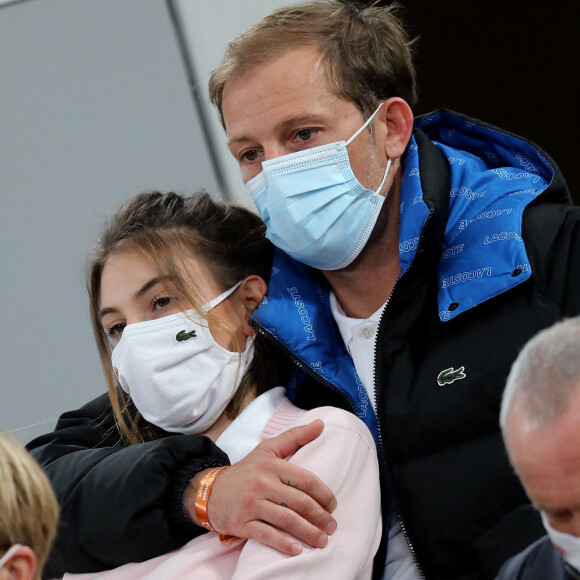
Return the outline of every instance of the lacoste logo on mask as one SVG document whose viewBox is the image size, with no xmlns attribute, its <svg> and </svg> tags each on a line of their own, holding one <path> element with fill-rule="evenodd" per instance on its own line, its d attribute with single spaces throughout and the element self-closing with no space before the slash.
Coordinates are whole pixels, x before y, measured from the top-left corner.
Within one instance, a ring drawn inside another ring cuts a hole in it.
<svg viewBox="0 0 580 580">
<path fill-rule="evenodd" d="M 455 370 L 451 367 L 440 372 L 437 378 L 437 382 L 439 386 L 444 386 L 444 385 L 453 383 L 454 381 L 466 378 L 466 374 L 464 372 L 465 368 L 462 366 Z"/>
<path fill-rule="evenodd" d="M 177 341 L 185 341 L 193 337 L 196 337 L 196 331 L 194 330 L 187 332 L 185 330 L 181 330 L 181 331 L 177 333 L 176 338 Z"/>
</svg>

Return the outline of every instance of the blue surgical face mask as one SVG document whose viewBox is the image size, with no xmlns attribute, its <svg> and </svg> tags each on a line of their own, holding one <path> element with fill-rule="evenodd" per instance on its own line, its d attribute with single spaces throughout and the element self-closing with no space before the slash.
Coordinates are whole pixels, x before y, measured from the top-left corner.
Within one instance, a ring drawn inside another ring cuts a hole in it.
<svg viewBox="0 0 580 580">
<path fill-rule="evenodd" d="M 262 171 L 245 184 L 259 212 L 267 226 L 267 237 L 278 247 L 299 261 L 321 270 L 336 270 L 346 267 L 357 257 L 367 242 L 376 222 L 385 198 L 380 195 L 392 161 L 388 159 L 383 179 L 377 190 L 373 191 L 362 186 L 356 178 L 350 165 L 347 147 L 370 123 L 380 108 L 380 105 L 364 124 L 349 140 L 335 142 L 262 162 Z"/>
</svg>

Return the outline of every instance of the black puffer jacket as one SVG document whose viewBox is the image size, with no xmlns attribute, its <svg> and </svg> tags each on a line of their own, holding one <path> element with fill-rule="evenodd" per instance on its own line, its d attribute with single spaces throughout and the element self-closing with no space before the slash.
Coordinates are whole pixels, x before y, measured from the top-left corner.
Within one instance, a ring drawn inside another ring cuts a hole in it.
<svg viewBox="0 0 580 580">
<path fill-rule="evenodd" d="M 500 399 L 511 364 L 527 340 L 562 317 L 580 314 L 580 209 L 570 206 L 566 188 L 556 164 L 550 186 L 523 210 L 522 234 L 532 273 L 528 279 L 442 322 L 446 315 L 441 306 L 444 282 L 455 277 L 442 278 L 440 255 L 455 244 L 446 240 L 452 233 L 447 211 L 450 206 L 445 171 L 430 142 L 418 138 L 421 171 L 424 199 L 430 208 L 430 221 L 424 226 L 415 260 L 395 289 L 382 320 L 377 340 L 376 385 L 386 459 L 402 518 L 422 569 L 429 580 L 493 578 L 503 561 L 543 533 L 538 517 L 529 509 L 527 499 L 507 459 L 498 426 Z M 437 379 L 445 369 L 462 369 L 465 378 L 441 384 Z M 446 302 L 454 314 L 461 309 L 462 296 Z M 526 265 L 514 260 L 510 276 L 518 277 Z M 512 229 L 502 224 L 494 231 L 517 232 L 517 217 Z M 469 301 L 476 288 L 467 291 L 462 299 Z M 501 240 L 493 245 L 495 253 L 501 251 Z M 491 232 L 484 240 L 496 240 Z M 460 291 L 462 283 L 451 287 Z"/>
<path fill-rule="evenodd" d="M 580 208 L 572 207 L 564 180 L 552 160 L 524 140 L 468 118 L 442 111 L 419 122 L 426 133 L 417 130 L 403 160 L 403 184 L 401 194 L 400 259 L 405 271 L 398 280 L 380 322 L 376 343 L 375 384 L 379 425 L 377 436 L 384 458 L 384 498 L 392 492 L 414 555 L 424 576 L 430 580 L 494 579 L 502 563 L 545 532 L 507 459 L 499 429 L 499 406 L 508 371 L 522 346 L 540 330 L 562 318 L 580 314 Z M 329 403 L 351 409 L 377 431 L 357 384 L 345 385 L 348 366 L 342 363 L 341 339 L 329 321 L 328 292 L 319 274 L 278 255 L 267 302 L 255 315 L 263 330 L 283 345 L 311 378 L 297 393 L 296 404 L 305 407 Z M 382 511 L 388 516 L 388 501 Z"/>
<path fill-rule="evenodd" d="M 64 572 L 84 572 L 105 570 L 133 561 L 141 561 L 176 549 L 203 531 L 192 524 L 182 511 L 182 496 L 189 479 L 199 470 L 212 466 L 228 464 L 228 458 L 207 437 L 178 435 L 147 443 L 127 446 L 122 443 L 114 421 L 108 395 L 104 394 L 76 411 L 66 413 L 59 419 L 55 431 L 37 438 L 27 446 L 49 475 L 61 506 L 58 534 L 44 571 L 44 578 L 61 577 Z"/>
</svg>

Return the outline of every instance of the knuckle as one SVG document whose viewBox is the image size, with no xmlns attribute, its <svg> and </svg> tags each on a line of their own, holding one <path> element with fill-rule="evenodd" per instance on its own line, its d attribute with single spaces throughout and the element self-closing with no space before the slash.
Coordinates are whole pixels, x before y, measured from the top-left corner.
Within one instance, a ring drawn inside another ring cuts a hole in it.
<svg viewBox="0 0 580 580">
<path fill-rule="evenodd" d="M 268 484 L 269 478 L 259 467 L 254 470 L 250 476 L 245 478 L 241 487 L 240 493 L 240 497 L 260 495 L 268 488 Z"/>
<path fill-rule="evenodd" d="M 284 529 L 288 529 L 292 524 L 295 518 L 294 512 L 290 509 L 284 508 L 284 510 L 281 514 L 279 518 L 279 527 Z"/>
<path fill-rule="evenodd" d="M 275 457 L 269 452 L 262 449 L 259 453 L 256 449 L 253 459 L 253 464 L 252 469 L 257 470 L 266 470 L 270 469 Z"/>
<path fill-rule="evenodd" d="M 302 475 L 302 488 L 311 490 L 310 489 L 314 488 L 317 481 L 315 477 L 312 473 L 308 471 L 304 471 Z"/>
<path fill-rule="evenodd" d="M 268 542 L 270 534 L 267 526 L 263 525 L 264 526 L 256 526 L 253 532 L 252 537 L 257 541 L 263 544 L 265 544 Z"/>
<path fill-rule="evenodd" d="M 304 494 L 300 494 L 295 500 L 294 504 L 296 512 L 303 513 L 308 511 L 314 501 L 308 496 Z"/>
<path fill-rule="evenodd" d="M 255 458 L 266 458 L 275 457 L 275 454 L 272 449 L 273 443 L 278 438 L 276 437 L 266 439 L 258 444 L 251 453 Z"/>
<path fill-rule="evenodd" d="M 254 487 L 256 491 L 262 494 L 267 490 L 269 486 L 269 482 L 268 478 L 262 472 L 256 475 L 254 482 Z"/>
</svg>

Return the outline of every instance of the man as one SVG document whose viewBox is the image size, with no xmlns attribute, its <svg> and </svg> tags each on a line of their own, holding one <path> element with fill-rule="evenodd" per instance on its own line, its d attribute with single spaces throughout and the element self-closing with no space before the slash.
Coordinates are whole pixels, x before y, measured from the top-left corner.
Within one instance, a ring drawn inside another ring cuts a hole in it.
<svg viewBox="0 0 580 580">
<path fill-rule="evenodd" d="M 212 78 L 209 91 L 222 117 L 229 144 L 274 243 L 287 252 L 278 254 L 266 302 L 256 311 L 255 328 L 271 337 L 299 372 L 290 390 L 299 406 L 335 405 L 356 412 L 373 431 L 383 459 L 383 521 L 387 524 L 374 575 L 399 580 L 422 577 L 437 580 L 493 578 L 504 560 L 540 535 L 541 526 L 506 458 L 496 420 L 505 377 L 522 343 L 563 316 L 580 313 L 579 247 L 574 243 L 579 217 L 556 165 L 531 143 L 474 120 L 444 111 L 414 122 L 415 80 L 408 39 L 392 8 L 359 9 L 349 2 L 321 1 L 274 11 L 232 43 Z M 108 405 L 102 398 L 63 418 L 55 431 L 31 444 L 57 485 L 69 531 L 60 535 L 53 560 L 73 561 L 76 570 L 96 569 L 157 555 L 198 534 L 192 500 L 205 468 L 228 462 L 213 446 L 196 438 L 171 437 L 150 447 L 121 447 L 101 426 Z M 305 472 L 290 470 L 281 458 L 317 435 L 314 428 L 261 448 L 217 476 L 207 506 L 212 526 L 221 533 L 254 538 L 289 555 L 301 550 L 294 538 L 322 548 L 333 531 L 331 492 Z M 88 512 L 120 521 L 111 534 L 99 533 L 86 524 Z M 140 465 L 159 466 L 145 490 L 140 483 Z M 155 525 L 163 532 L 155 543 L 150 540 Z M 75 474 L 73 487 L 62 474 Z"/>
<path fill-rule="evenodd" d="M 574 318 L 559 323 L 540 333 L 527 344 L 516 360 L 508 378 L 501 409 L 501 427 L 510 459 L 526 490 L 527 494 L 541 514 L 548 534 L 506 564 L 498 576 L 498 580 L 527 580 L 542 579 L 559 580 L 580 578 L 580 318 Z"/>
<path fill-rule="evenodd" d="M 348 3 L 313 2 L 269 14 L 232 42 L 210 82 L 210 95 L 221 116 L 230 149 L 274 243 L 292 257 L 322 272 L 322 276 L 279 257 L 266 305 L 258 311 L 257 324 L 283 344 L 301 364 L 320 373 L 319 380 L 300 389 L 296 401 L 305 406 L 323 403 L 341 404 L 335 386 L 348 395 L 350 407 L 374 429 L 385 459 L 386 488 L 393 496 L 390 555 L 387 576 L 443 578 L 493 577 L 502 561 L 519 544 L 539 534 L 539 527 L 505 459 L 496 418 L 505 375 L 521 343 L 553 320 L 579 311 L 578 279 L 568 260 L 578 260 L 574 239 L 579 213 L 566 205 L 567 193 L 554 164 L 532 144 L 479 122 L 443 111 L 417 121 L 413 132 L 414 74 L 407 38 L 390 8 L 359 9 Z M 365 389 L 343 383 L 349 367 L 334 363 L 344 348 L 343 341 Z M 303 341 L 294 339 L 284 305 L 293 302 L 303 325 Z M 317 340 L 334 345 L 326 361 L 311 353 Z M 339 337 L 329 321 L 323 334 L 314 321 L 325 315 L 337 322 Z M 378 428 L 366 396 L 376 409 Z M 407 533 L 400 533 L 399 515 Z"/>
</svg>

